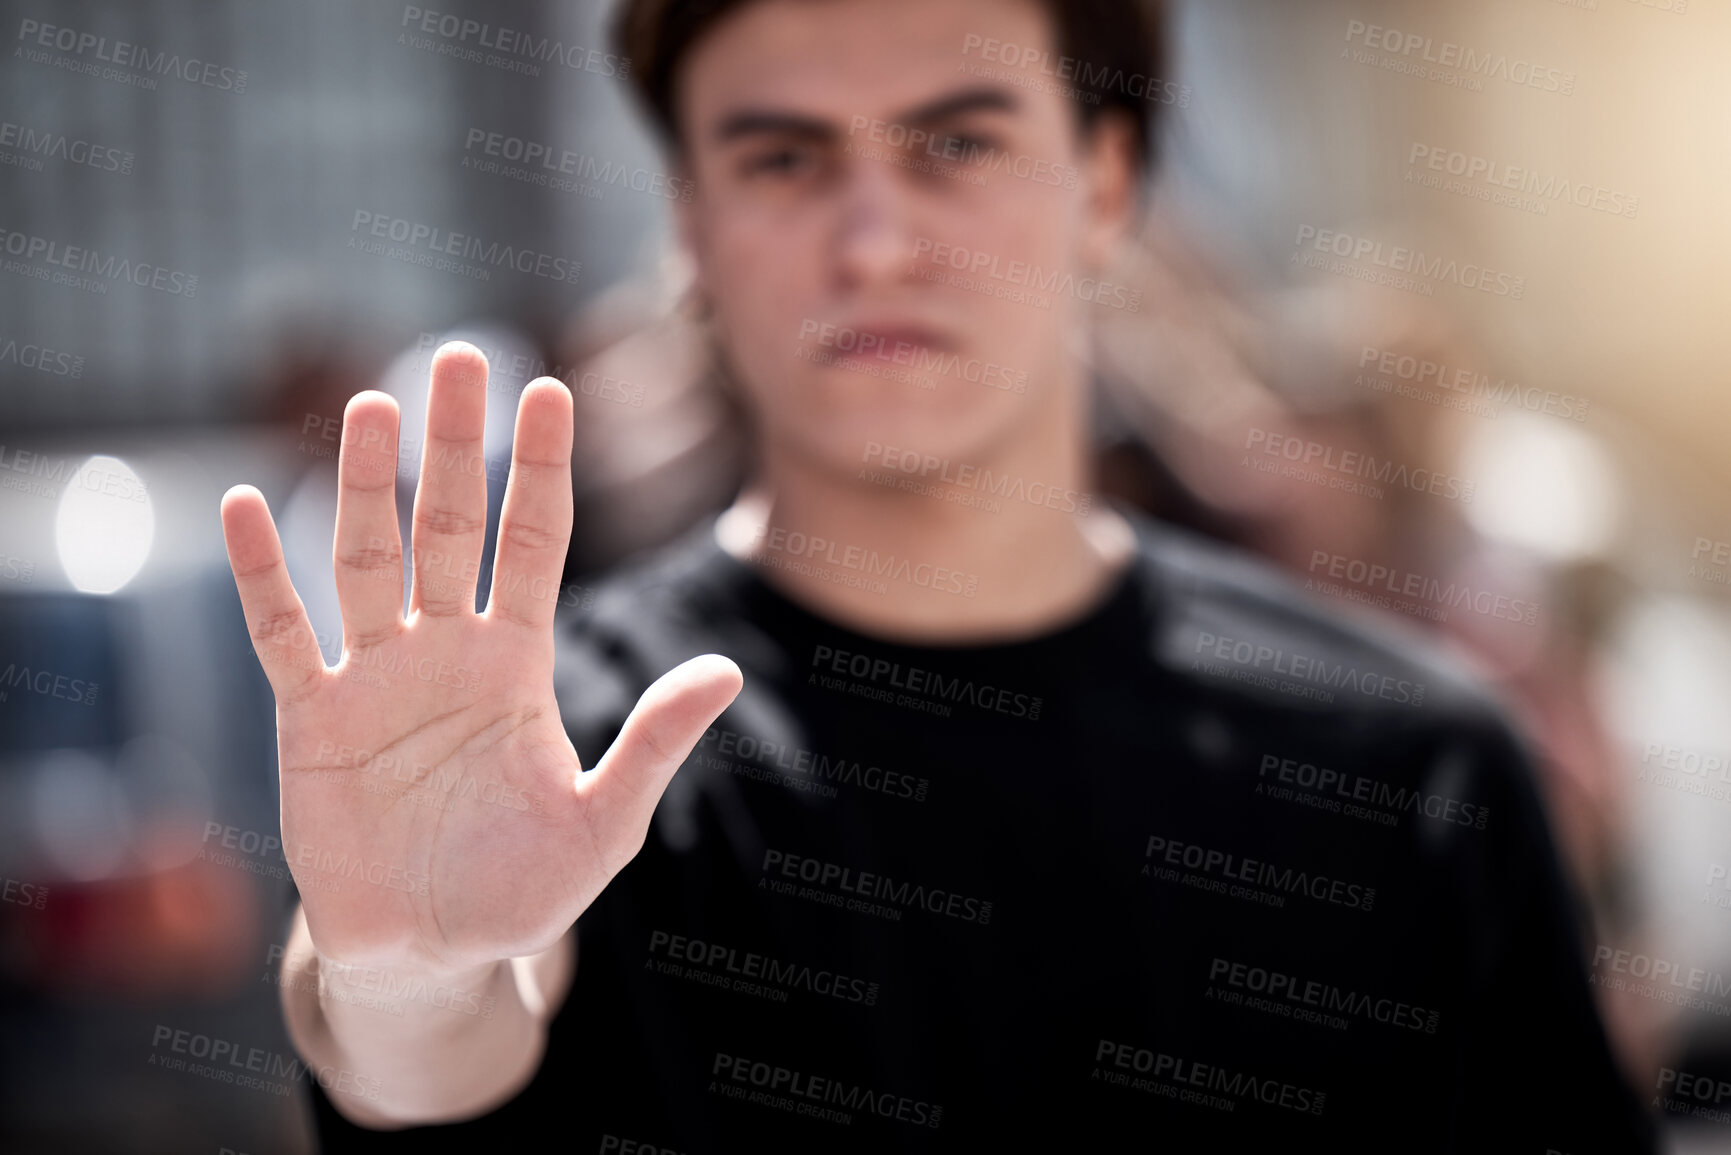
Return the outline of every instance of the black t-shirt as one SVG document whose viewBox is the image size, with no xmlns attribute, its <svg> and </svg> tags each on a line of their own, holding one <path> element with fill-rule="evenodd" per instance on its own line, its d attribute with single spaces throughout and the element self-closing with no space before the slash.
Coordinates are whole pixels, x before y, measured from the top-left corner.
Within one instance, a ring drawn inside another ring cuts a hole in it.
<svg viewBox="0 0 1731 1155">
<path fill-rule="evenodd" d="M 893 644 L 839 627 L 797 605 L 717 547 L 708 525 L 653 562 L 616 576 L 583 614 L 561 625 L 557 697 L 584 765 L 596 762 L 645 686 L 696 653 L 723 652 L 741 665 L 746 687 L 670 783 L 641 852 L 579 920 L 577 974 L 534 1082 L 501 1110 L 467 1124 L 373 1134 L 344 1123 L 315 1091 L 324 1150 L 489 1150 L 543 1135 L 576 1152 L 1117 1150 L 1630 1152 L 1652 1150 L 1651 1123 L 1617 1073 L 1586 982 L 1578 910 L 1559 868 L 1528 761 L 1506 723 L 1469 678 L 1408 642 L 1323 613 L 1270 568 L 1142 520 L 1138 556 L 1104 601 L 1074 624 L 1029 641 L 952 647 Z"/>
</svg>

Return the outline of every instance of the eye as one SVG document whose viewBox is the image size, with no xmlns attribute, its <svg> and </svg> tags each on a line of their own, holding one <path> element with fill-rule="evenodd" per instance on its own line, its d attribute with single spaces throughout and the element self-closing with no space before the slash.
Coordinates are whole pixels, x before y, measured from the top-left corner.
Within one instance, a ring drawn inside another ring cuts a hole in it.
<svg viewBox="0 0 1731 1155">
<path fill-rule="evenodd" d="M 743 169 L 747 176 L 789 177 L 804 175 L 815 169 L 817 161 L 810 148 L 792 145 L 782 145 L 760 151 L 746 157 L 743 164 Z"/>
<path fill-rule="evenodd" d="M 1003 149 L 1003 142 L 996 135 L 980 132 L 957 131 L 934 136 L 929 150 L 934 154 L 959 163 L 976 163 L 990 158 Z"/>
</svg>

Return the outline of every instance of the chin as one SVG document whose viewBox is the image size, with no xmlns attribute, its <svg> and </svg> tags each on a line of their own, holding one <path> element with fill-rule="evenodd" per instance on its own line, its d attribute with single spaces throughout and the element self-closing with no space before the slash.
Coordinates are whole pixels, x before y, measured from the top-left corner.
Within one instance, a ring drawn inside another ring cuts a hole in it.
<svg viewBox="0 0 1731 1155">
<path fill-rule="evenodd" d="M 918 373 L 890 362 L 863 361 L 852 365 L 802 365 L 790 374 L 783 365 L 754 378 L 760 386 L 749 391 L 761 433 L 808 462 L 819 463 L 825 471 L 855 476 L 868 462 L 867 447 L 887 446 L 960 462 L 983 462 L 993 447 L 1012 435 L 1017 425 L 1030 420 L 1038 402 L 1030 391 L 996 387 L 954 375 L 926 374 L 926 383 L 911 379 Z M 962 352 L 959 360 L 984 360 Z"/>
<path fill-rule="evenodd" d="M 939 405 L 910 403 L 899 399 L 885 399 L 885 403 L 802 414 L 797 429 L 790 431 L 806 448 L 808 456 L 815 456 L 833 471 L 854 477 L 862 469 L 882 469 L 885 451 L 916 454 L 959 462 L 983 459 L 1002 434 L 1010 416 L 998 406 L 976 403 Z"/>
</svg>

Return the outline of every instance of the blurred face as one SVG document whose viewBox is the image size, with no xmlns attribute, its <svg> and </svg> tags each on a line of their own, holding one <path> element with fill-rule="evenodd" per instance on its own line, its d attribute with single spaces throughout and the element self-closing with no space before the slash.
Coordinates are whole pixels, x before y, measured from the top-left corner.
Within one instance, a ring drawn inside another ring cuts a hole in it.
<svg viewBox="0 0 1731 1155">
<path fill-rule="evenodd" d="M 1087 305 L 1068 289 L 1098 269 L 1123 218 L 1127 164 L 1122 133 L 1080 137 L 1075 106 L 1063 95 L 973 74 L 985 40 L 1056 49 L 1047 15 L 1033 0 L 758 0 L 718 23 L 683 62 L 678 105 L 687 173 L 697 187 L 680 220 L 727 357 L 753 408 L 763 448 L 833 472 L 857 472 L 870 442 L 979 461 L 1080 409 L 1081 370 L 1073 353 Z"/>
</svg>

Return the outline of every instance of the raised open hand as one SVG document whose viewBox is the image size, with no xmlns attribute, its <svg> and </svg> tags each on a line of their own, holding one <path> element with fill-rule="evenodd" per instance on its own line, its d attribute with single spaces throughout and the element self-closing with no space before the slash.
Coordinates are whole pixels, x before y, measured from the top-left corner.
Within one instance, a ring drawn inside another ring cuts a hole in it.
<svg viewBox="0 0 1731 1155">
<path fill-rule="evenodd" d="M 456 969 L 536 953 L 553 944 L 642 845 L 652 811 L 677 766 L 742 685 L 738 668 L 720 656 L 697 657 L 665 675 L 644 693 L 616 741 L 591 773 L 583 773 L 553 695 L 553 619 L 571 526 L 572 398 L 557 379 L 539 378 L 522 392 L 489 602 L 483 614 L 473 611 L 486 527 L 486 479 L 482 452 L 487 366 L 478 349 L 456 342 L 433 358 L 426 436 L 412 526 L 413 586 L 407 618 L 401 613 L 402 555 L 395 504 L 398 406 L 382 392 L 357 394 L 345 412 L 334 554 L 345 646 L 337 667 L 327 668 L 288 572 L 270 513 L 256 488 L 236 486 L 221 504 L 226 543 L 254 645 L 276 695 L 284 852 L 300 889 L 311 935 L 321 954 L 345 962 Z"/>
</svg>

